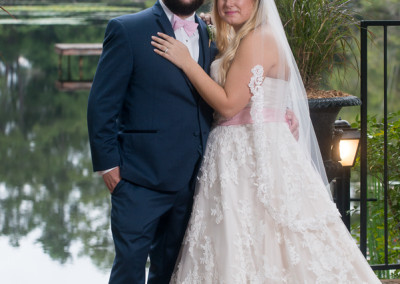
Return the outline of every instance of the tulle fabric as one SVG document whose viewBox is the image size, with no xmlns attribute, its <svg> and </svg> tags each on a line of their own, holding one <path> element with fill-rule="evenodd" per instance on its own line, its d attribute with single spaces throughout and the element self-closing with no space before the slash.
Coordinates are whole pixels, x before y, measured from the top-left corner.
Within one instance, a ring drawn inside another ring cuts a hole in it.
<svg viewBox="0 0 400 284">
<path fill-rule="evenodd" d="M 257 126 L 253 123 L 249 124 L 225 126 L 218 125 L 223 118 L 216 116 L 216 126 L 211 131 L 196 190 L 194 206 L 191 218 L 177 265 L 171 283 L 205 284 L 232 283 L 380 283 L 372 271 L 342 222 L 336 207 L 325 190 L 323 181 L 310 163 L 305 162 L 306 158 L 298 143 L 291 133 L 286 122 L 264 122 Z M 263 94 L 263 104 L 271 104 L 270 98 L 264 94 L 271 92 L 277 86 L 275 79 L 266 78 L 254 91 L 255 96 Z M 269 180 L 268 185 L 260 192 L 259 168 L 263 169 L 264 180 Z M 257 66 L 253 69 L 255 82 L 261 82 L 257 78 L 262 70 Z M 254 147 L 261 135 L 265 143 L 259 150 Z M 260 98 L 255 98 L 248 107 L 253 107 L 254 101 Z M 214 62 L 213 69 L 217 68 L 218 62 Z M 269 133 L 277 133 L 277 136 L 269 136 Z"/>
<path fill-rule="evenodd" d="M 248 86 L 252 96 L 246 108 L 250 110 L 251 120 L 247 119 L 241 124 L 229 124 L 226 119 L 216 113 L 214 126 L 210 134 L 196 189 L 193 211 L 171 283 L 203 284 L 286 283 L 380 283 L 345 227 L 331 198 L 320 153 L 310 119 L 306 94 L 294 59 L 286 38 L 275 4 L 273 0 L 260 0 L 257 12 L 256 28 L 249 36 L 255 36 L 255 43 L 250 51 L 254 65 L 248 70 L 243 70 L 244 76 L 250 77 Z M 285 118 L 287 109 L 292 110 L 299 121 L 299 140 L 294 139 Z M 222 56 L 211 65 L 211 76 L 218 82 Z M 274 52 L 273 56 L 275 71 L 271 77 L 265 69 L 270 59 L 268 52 Z"/>
<path fill-rule="evenodd" d="M 252 100 L 252 115 L 255 121 L 253 125 L 253 130 L 257 133 L 262 133 L 256 129 L 259 129 L 263 123 L 260 114 L 264 108 L 273 106 L 280 113 L 285 112 L 288 108 L 294 113 L 296 118 L 299 122 L 299 136 L 298 143 L 304 155 L 305 161 L 311 165 L 319 175 L 325 186 L 321 189 L 326 191 L 330 195 L 329 185 L 324 166 L 315 134 L 310 117 L 307 96 L 297 65 L 290 47 L 280 18 L 274 0 L 260 0 L 257 12 L 256 28 L 257 40 L 257 44 L 252 46 L 253 61 L 260 66 L 247 71 L 253 73 L 252 81 L 249 86 L 253 95 Z M 277 70 L 272 79 L 278 79 L 272 82 L 274 88 L 263 92 L 261 82 L 271 79 L 266 75 L 267 71 L 263 69 L 265 62 L 269 60 L 271 52 L 276 59 L 273 66 Z M 256 138 L 254 146 L 256 149 L 260 148 L 266 138 L 261 136 Z M 268 136 L 274 136 L 279 134 L 280 129 L 276 129 L 275 132 L 268 133 Z M 260 173 L 258 178 L 263 178 L 262 168 L 258 167 L 257 169 Z"/>
</svg>

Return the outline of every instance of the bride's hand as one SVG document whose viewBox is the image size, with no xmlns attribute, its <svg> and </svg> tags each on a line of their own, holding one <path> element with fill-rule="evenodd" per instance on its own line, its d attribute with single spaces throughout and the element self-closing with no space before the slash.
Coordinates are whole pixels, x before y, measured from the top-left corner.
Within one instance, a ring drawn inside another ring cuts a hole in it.
<svg viewBox="0 0 400 284">
<path fill-rule="evenodd" d="M 152 40 L 151 44 L 155 47 L 154 51 L 161 56 L 170 61 L 178 67 L 184 69 L 185 64 L 187 64 L 192 58 L 187 47 L 182 43 L 174 38 L 162 33 L 157 33 L 158 36 L 152 36 Z"/>
<path fill-rule="evenodd" d="M 202 20 L 208 25 L 213 25 L 211 15 L 208 13 L 206 14 L 202 12 L 203 13 L 199 13 L 201 14 L 199 15 Z"/>
<path fill-rule="evenodd" d="M 299 122 L 296 116 L 292 110 L 288 109 L 286 111 L 286 121 L 288 122 L 290 130 L 292 134 L 296 140 L 299 140 Z"/>
</svg>

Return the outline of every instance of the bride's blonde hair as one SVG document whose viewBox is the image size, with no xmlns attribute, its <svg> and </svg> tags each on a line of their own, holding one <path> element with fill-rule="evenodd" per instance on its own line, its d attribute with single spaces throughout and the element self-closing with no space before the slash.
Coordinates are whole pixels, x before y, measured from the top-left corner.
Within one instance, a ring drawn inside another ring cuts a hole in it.
<svg viewBox="0 0 400 284">
<path fill-rule="evenodd" d="M 241 41 L 245 36 L 257 27 L 257 26 L 261 24 L 257 22 L 258 16 L 259 16 L 257 12 L 259 11 L 260 0 L 253 0 L 254 4 L 252 13 L 249 19 L 240 29 L 237 33 L 235 33 L 232 26 L 223 21 L 219 15 L 218 11 L 217 2 L 221 0 L 214 0 L 211 13 L 213 18 L 213 22 L 215 26 L 216 30 L 216 44 L 219 51 L 219 54 L 217 58 L 221 58 L 221 66 L 219 70 L 219 81 L 222 86 L 225 86 L 226 76 L 228 71 L 234 58 Z"/>
</svg>

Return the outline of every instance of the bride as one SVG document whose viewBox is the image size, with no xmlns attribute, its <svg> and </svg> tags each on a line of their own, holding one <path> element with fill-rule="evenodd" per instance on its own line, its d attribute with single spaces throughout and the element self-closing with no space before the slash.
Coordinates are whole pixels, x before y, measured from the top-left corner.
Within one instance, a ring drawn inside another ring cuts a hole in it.
<svg viewBox="0 0 400 284">
<path fill-rule="evenodd" d="M 305 90 L 273 0 L 214 0 L 213 16 L 217 34 L 216 42 L 220 53 L 218 59 L 212 63 L 211 79 L 191 57 L 185 46 L 173 38 L 161 33 L 151 39 L 156 53 L 180 67 L 207 103 L 216 110 L 214 127 L 210 134 L 196 189 L 193 211 L 171 283 L 227 283 L 380 283 L 345 227 L 331 198 L 320 154 L 310 120 Z M 287 108 L 291 109 L 299 121 L 299 139 L 292 136 L 285 114 Z"/>
</svg>

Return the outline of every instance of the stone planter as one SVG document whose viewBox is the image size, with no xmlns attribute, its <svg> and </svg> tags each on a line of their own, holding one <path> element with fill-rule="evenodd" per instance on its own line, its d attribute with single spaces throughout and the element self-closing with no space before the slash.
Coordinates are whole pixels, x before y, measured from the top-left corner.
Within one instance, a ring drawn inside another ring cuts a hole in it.
<svg viewBox="0 0 400 284">
<path fill-rule="evenodd" d="M 329 182 L 335 177 L 338 165 L 338 163 L 333 162 L 331 158 L 331 151 L 333 132 L 333 126 L 338 114 L 342 107 L 351 106 L 356 106 L 361 105 L 361 100 L 354 96 L 349 95 L 349 96 L 325 98 L 310 99 L 308 100 L 311 120 L 314 128 L 325 167 L 328 177 Z"/>
</svg>

